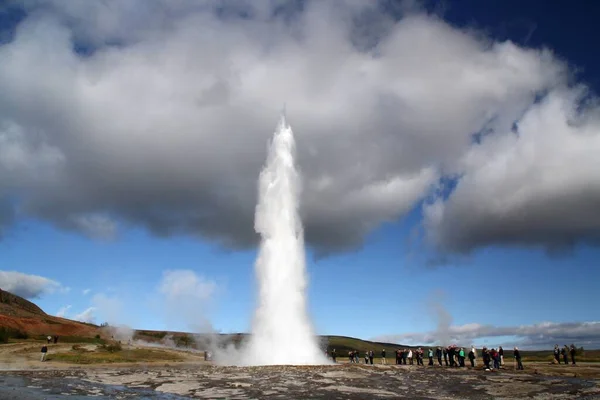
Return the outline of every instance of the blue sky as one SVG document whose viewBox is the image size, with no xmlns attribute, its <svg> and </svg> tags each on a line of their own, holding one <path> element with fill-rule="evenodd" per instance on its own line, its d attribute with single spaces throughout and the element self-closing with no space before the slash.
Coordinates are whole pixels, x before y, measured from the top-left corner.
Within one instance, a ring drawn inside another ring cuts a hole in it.
<svg viewBox="0 0 600 400">
<path fill-rule="evenodd" d="M 251 230 L 258 168 L 264 161 L 264 143 L 274 128 L 276 111 L 284 99 L 300 146 L 299 165 L 306 174 L 308 196 L 303 204 L 307 230 L 310 313 L 318 333 L 418 343 L 444 336 L 494 345 L 512 340 L 525 346 L 542 347 L 555 340 L 577 340 L 596 347 L 600 342 L 600 316 L 594 295 L 600 278 L 598 241 L 600 225 L 594 217 L 570 217 L 581 203 L 597 210 L 598 198 L 582 189 L 598 190 L 600 183 L 593 179 L 593 165 L 564 179 L 583 181 L 582 186 L 565 186 L 563 193 L 572 197 L 557 205 L 535 194 L 525 208 L 476 211 L 495 200 L 484 196 L 512 176 L 508 166 L 500 182 L 495 175 L 484 179 L 476 175 L 493 167 L 468 163 L 482 159 L 468 147 L 453 147 L 462 140 L 403 142 L 396 154 L 383 155 L 384 148 L 394 146 L 389 136 L 369 136 L 364 143 L 344 138 L 327 142 L 328 117 L 345 127 L 334 107 L 310 114 L 303 106 L 313 101 L 310 95 L 289 93 L 280 101 L 275 90 L 227 109 L 219 104 L 206 123 L 186 115 L 186 104 L 157 102 L 165 107 L 121 111 L 117 102 L 133 89 L 111 84 L 85 101 L 66 103 L 86 90 L 74 88 L 76 83 L 102 69 L 95 82 L 119 75 L 121 66 L 145 73 L 135 57 L 150 48 L 148 59 L 166 53 L 149 64 L 173 64 L 139 83 L 139 103 L 152 102 L 152 91 L 179 74 L 190 80 L 168 93 L 175 97 L 209 75 L 184 64 L 209 63 L 205 58 L 183 60 L 166 52 L 190 38 L 188 52 L 227 58 L 215 48 L 236 48 L 234 40 L 217 30 L 212 43 L 204 43 L 194 24 L 184 25 L 182 9 L 159 8 L 173 24 L 187 27 L 178 33 L 136 20 L 125 6 L 86 26 L 90 5 L 65 7 L 41 0 L 23 10 L 18 1 L 0 12 L 0 64 L 19 49 L 45 54 L 46 66 L 19 74 L 9 69 L 0 69 L 0 82 L 14 82 L 12 101 L 0 98 L 1 145 L 23 147 L 0 153 L 0 198 L 8 205 L 0 217 L 0 270 L 38 276 L 54 282 L 34 282 L 21 275 L 18 288 L 33 285 L 33 300 L 49 313 L 115 323 L 146 329 L 190 330 L 204 317 L 220 332 L 248 331 L 252 317 L 255 291 L 253 267 L 256 251 Z M 437 30 L 437 15 L 446 29 L 458 32 L 456 42 L 472 34 L 457 28 L 474 28 L 490 42 L 512 41 L 518 48 L 510 57 L 528 57 L 525 49 L 551 48 L 559 61 L 525 61 L 515 64 L 525 69 L 505 84 L 509 93 L 472 118 L 495 115 L 499 121 L 517 122 L 527 108 L 512 110 L 511 105 L 518 104 L 533 91 L 553 92 L 563 82 L 554 76 L 529 88 L 517 76 L 540 76 L 566 60 L 575 80 L 588 86 L 592 96 L 600 90 L 600 55 L 589 47 L 600 5 L 590 2 L 494 1 L 464 1 L 426 2 L 417 15 L 428 15 L 419 35 Z M 369 179 L 395 176 L 423 177 L 423 184 L 406 183 L 392 200 L 373 201 L 367 206 L 343 202 L 370 185 Z M 427 137 L 438 125 L 421 129 L 418 122 L 386 118 L 378 105 L 353 126 L 409 132 L 406 137 Z M 185 270 L 204 293 L 160 291 L 167 272 Z M 450 192 L 436 198 L 433 188 L 446 171 L 455 172 L 466 182 L 478 183 L 473 192 Z M 568 159 L 592 160 L 597 140 L 589 139 L 588 152 L 562 159 L 560 145 L 548 157 L 569 174 Z M 260 51 L 293 49 L 289 43 L 251 34 Z M 381 8 L 385 17 L 397 22 L 414 14 L 389 1 Z M 320 199 L 311 188 L 328 176 L 341 185 Z M 56 21 L 70 36 L 71 49 L 60 47 L 52 57 L 42 51 L 65 39 L 50 21 Z M 194 140 L 211 129 L 224 131 L 215 145 Z M 501 89 L 492 87 L 489 93 L 463 95 L 475 105 Z M 425 211 L 431 203 L 443 205 L 443 218 L 437 220 Z M 364 177 L 349 166 L 364 162 L 373 172 Z M 135 138 L 156 126 L 162 127 L 142 144 Z M 327 151 L 348 152 L 348 158 L 335 163 Z M 0 275 L 0 286 L 17 285 L 15 276 Z M 48 78 L 28 84 L 26 78 L 48 70 Z M 248 64 L 261 62 L 260 56 L 237 53 Z M 446 121 L 458 131 L 478 124 Z M 31 142 L 40 128 L 48 139 L 43 144 Z M 373 147 L 373 160 L 352 152 Z M 289 81 L 304 75 L 286 77 L 289 69 L 271 73 Z M 79 80 L 69 81 L 69 68 L 76 72 L 83 65 Z M 549 214 L 535 214 L 540 204 L 551 204 Z M 260 78 L 258 73 L 244 82 L 250 89 Z M 258 133 L 252 139 L 242 133 L 248 125 Z M 600 136 L 599 124 L 590 125 L 590 135 Z M 521 127 L 525 138 L 530 121 L 523 117 Z M 316 30 L 325 29 L 317 20 L 306 22 Z M 243 31 L 249 15 L 234 23 Z M 406 24 L 396 40 L 412 33 Z M 380 38 L 368 20 L 368 35 Z M 209 91 L 220 102 L 218 84 Z M 30 155 L 28 162 L 16 163 L 15 157 Z M 500 79 L 494 69 L 483 78 Z M 143 122 L 146 115 L 158 116 L 155 122 Z M 472 221 L 460 214 L 473 209 Z M 225 144 L 240 143 L 236 153 Z M 302 1 L 290 13 L 302 13 Z M 256 102 L 259 111 L 243 108 Z M 535 178 L 520 186 L 535 187 Z M 189 14 L 204 13 L 190 5 Z M 357 96 L 350 87 L 343 97 Z M 90 110 L 103 108 L 97 119 Z M 317 72 L 326 62 L 314 61 Z M 307 59 L 321 52 L 307 50 Z M 315 248 L 328 254 L 316 258 Z M 449 317 L 443 320 L 432 305 Z M 189 155 L 183 150 L 200 144 Z M 126 82 L 138 81 L 135 72 Z M 535 147 L 542 154 L 543 140 Z M 320 204 L 339 204 L 338 209 Z M 122 27 L 130 21 L 131 32 Z M 397 166 L 396 158 L 407 161 Z"/>
</svg>

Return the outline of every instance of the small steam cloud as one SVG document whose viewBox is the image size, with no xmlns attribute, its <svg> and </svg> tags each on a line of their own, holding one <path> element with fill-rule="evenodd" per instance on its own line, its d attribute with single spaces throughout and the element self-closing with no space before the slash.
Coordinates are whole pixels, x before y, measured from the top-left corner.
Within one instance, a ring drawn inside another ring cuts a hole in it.
<svg viewBox="0 0 600 400">
<path fill-rule="evenodd" d="M 96 307 L 90 307 L 78 314 L 73 317 L 74 320 L 87 323 L 95 323 L 96 319 L 95 311 L 96 313 Z"/>
<path fill-rule="evenodd" d="M 67 305 L 62 307 L 54 314 L 58 317 L 64 317 L 66 316 L 68 311 L 70 310 L 72 306 L 71 305 Z"/>
<path fill-rule="evenodd" d="M 444 304 L 444 301 L 446 297 L 444 292 L 440 290 L 431 293 L 428 302 L 428 308 L 432 317 L 437 321 L 436 329 L 433 333 L 435 343 L 441 345 L 448 345 L 451 339 L 451 335 L 450 330 L 452 322 L 452 316 L 446 308 Z"/>
<path fill-rule="evenodd" d="M 168 325 L 179 324 L 183 321 L 192 332 L 199 333 L 209 333 L 213 332 L 213 328 L 208 317 L 214 295 L 217 293 L 218 289 L 217 283 L 202 276 L 191 270 L 168 270 L 163 273 L 163 276 L 158 288 L 158 292 L 162 295 L 165 319 Z"/>
<path fill-rule="evenodd" d="M 115 296 L 108 296 L 102 293 L 98 293 L 92 297 L 92 301 L 93 308 L 97 310 L 101 315 L 105 322 L 107 322 L 112 325 L 116 325 L 120 323 L 123 319 L 123 314 L 122 316 L 124 306 L 122 302 L 119 297 Z"/>
</svg>

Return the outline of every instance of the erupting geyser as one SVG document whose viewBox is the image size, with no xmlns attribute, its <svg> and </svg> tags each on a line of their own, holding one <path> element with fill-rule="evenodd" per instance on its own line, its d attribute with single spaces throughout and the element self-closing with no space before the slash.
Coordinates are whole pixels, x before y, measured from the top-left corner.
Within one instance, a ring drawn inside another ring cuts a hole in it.
<svg viewBox="0 0 600 400">
<path fill-rule="evenodd" d="M 303 228 L 298 212 L 300 188 L 300 178 L 295 166 L 295 143 L 292 130 L 282 115 L 269 148 L 266 164 L 259 178 L 259 196 L 255 216 L 255 228 L 262 238 L 259 254 L 255 266 L 255 270 L 259 288 L 257 309 L 254 317 L 252 333 L 244 353 L 244 364 L 257 365 L 298 364 L 324 364 L 328 362 L 323 350 L 320 349 L 307 312 L 306 290 L 307 284 Z"/>
</svg>

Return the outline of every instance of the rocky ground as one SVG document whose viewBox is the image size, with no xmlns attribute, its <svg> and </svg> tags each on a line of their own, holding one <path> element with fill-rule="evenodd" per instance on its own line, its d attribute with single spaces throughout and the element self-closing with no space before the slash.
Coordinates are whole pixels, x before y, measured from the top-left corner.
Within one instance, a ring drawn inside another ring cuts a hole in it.
<svg viewBox="0 0 600 400">
<path fill-rule="evenodd" d="M 413 399 L 512 399 L 519 398 L 542 399 L 600 399 L 600 366 L 588 365 L 562 369 L 543 365 L 529 367 L 527 371 L 502 370 L 495 372 L 437 367 L 342 365 L 305 367 L 294 366 L 244 367 L 225 367 L 200 363 L 192 364 L 91 368 L 49 369 L 0 372 L 0 399 L 58 399 L 67 396 L 74 399 L 92 396 L 103 399 L 185 399 L 189 398 L 206 399 L 220 398 L 235 399 L 309 399 L 313 398 L 340 399 L 406 398 Z"/>
</svg>

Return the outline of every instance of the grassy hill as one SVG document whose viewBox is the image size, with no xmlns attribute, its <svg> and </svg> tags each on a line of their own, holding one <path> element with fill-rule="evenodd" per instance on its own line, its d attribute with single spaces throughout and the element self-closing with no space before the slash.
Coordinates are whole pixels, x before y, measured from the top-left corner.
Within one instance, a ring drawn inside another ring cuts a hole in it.
<svg viewBox="0 0 600 400">
<path fill-rule="evenodd" d="M 89 338 L 100 334 L 100 329 L 97 325 L 83 323 L 49 315 L 33 303 L 21 297 L 6 291 L 0 289 L 0 342 L 5 342 L 10 338 L 18 339 L 35 338 L 58 335 L 64 340 L 69 338 L 76 337 Z"/>
<path fill-rule="evenodd" d="M 33 303 L 21 297 L 0 289 L 0 314 L 5 315 L 19 317 L 44 316 L 47 314 L 43 310 Z"/>
<path fill-rule="evenodd" d="M 387 358 L 395 358 L 395 351 L 400 348 L 407 348 L 407 345 L 368 341 L 350 337 L 340 336 L 321 336 L 321 342 L 330 354 L 334 348 L 338 357 L 347 357 L 349 351 L 358 351 L 362 356 L 367 351 L 372 350 L 375 354 L 376 358 L 380 356 L 382 350 L 385 349 Z M 415 347 L 409 346 L 412 348 L 417 348 Z"/>
</svg>

